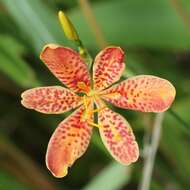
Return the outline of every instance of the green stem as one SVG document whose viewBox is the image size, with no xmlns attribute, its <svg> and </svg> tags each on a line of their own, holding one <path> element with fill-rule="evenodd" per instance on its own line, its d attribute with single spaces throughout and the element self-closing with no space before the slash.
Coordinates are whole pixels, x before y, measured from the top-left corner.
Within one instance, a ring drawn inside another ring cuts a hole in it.
<svg viewBox="0 0 190 190">
<path fill-rule="evenodd" d="M 80 39 L 75 41 L 74 41 L 76 45 L 78 48 L 79 54 L 80 54 L 82 58 L 84 58 L 86 64 L 87 64 L 90 70 L 93 60 L 87 49 L 85 48 L 81 40 Z"/>
<path fill-rule="evenodd" d="M 174 110 L 170 109 L 169 108 L 168 113 L 170 113 L 170 115 L 172 115 L 182 126 L 190 132 L 190 125 L 179 116 Z"/>
<path fill-rule="evenodd" d="M 90 2 L 87 0 L 78 0 L 78 2 L 80 6 L 82 12 L 92 32 L 93 33 L 96 40 L 97 44 L 101 49 L 107 46 L 107 44 L 108 44 L 100 27 L 93 12 Z"/>
</svg>

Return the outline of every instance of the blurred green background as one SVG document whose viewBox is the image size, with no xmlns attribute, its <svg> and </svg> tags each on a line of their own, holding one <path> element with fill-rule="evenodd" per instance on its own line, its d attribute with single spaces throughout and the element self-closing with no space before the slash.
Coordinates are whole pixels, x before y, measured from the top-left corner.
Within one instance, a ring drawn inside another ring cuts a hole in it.
<svg viewBox="0 0 190 190">
<path fill-rule="evenodd" d="M 150 190 L 185 190 L 190 189 L 190 131 L 184 128 L 184 122 L 190 122 L 190 0 L 94 0 L 88 1 L 96 20 L 98 28 L 91 22 L 85 0 L 0 0 L 0 131 L 0 190 L 130 190 L 137 190 L 143 175 L 143 154 L 147 134 L 150 138 L 155 115 L 150 113 L 143 113 L 113 108 L 118 112 L 125 116 L 132 126 L 141 150 L 141 157 L 136 163 L 128 167 L 121 166 L 111 158 L 104 147 L 96 129 L 86 154 L 76 162 L 70 170 L 69 175 L 62 179 L 55 179 L 46 168 L 44 159 L 49 138 L 57 125 L 67 115 L 47 115 L 28 110 L 20 105 L 20 92 L 32 87 L 61 84 L 50 73 L 39 59 L 39 54 L 43 46 L 48 43 L 58 43 L 66 46 L 75 47 L 65 37 L 58 22 L 57 15 L 58 10 L 65 10 L 75 25 L 83 42 L 93 57 L 105 43 L 122 47 L 126 53 L 126 65 L 125 77 L 131 74 L 152 74 L 168 79 L 173 83 L 177 91 L 177 96 L 172 108 L 176 113 L 177 117 L 168 112 L 165 113 L 162 127 L 162 133 L 159 146 L 154 165 L 150 186 Z"/>
</svg>

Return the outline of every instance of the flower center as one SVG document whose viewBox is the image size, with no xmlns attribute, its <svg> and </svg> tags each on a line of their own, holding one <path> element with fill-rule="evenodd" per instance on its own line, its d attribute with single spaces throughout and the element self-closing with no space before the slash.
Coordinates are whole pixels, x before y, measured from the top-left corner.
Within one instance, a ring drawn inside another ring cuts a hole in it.
<svg viewBox="0 0 190 190">
<path fill-rule="evenodd" d="M 104 96 L 104 94 L 100 93 L 100 92 L 93 89 L 89 89 L 84 82 L 78 82 L 78 87 L 86 92 L 86 94 L 82 96 L 82 101 L 85 109 L 83 114 L 81 116 L 81 121 L 86 122 L 91 126 L 99 128 L 103 126 L 102 125 L 94 122 L 92 117 L 97 111 L 97 113 L 101 111 L 107 107 L 105 104 L 98 100 L 100 96 Z M 111 123 L 110 128 L 111 128 L 114 135 L 114 137 L 116 141 L 120 141 L 121 140 L 121 136 L 120 135 L 116 130 L 114 126 L 113 126 L 111 121 L 110 121 Z M 113 97 L 120 97 L 120 94 L 118 93 L 111 93 L 106 96 Z M 96 103 L 96 105 L 100 106 L 96 109 L 92 109 L 93 103 Z"/>
<path fill-rule="evenodd" d="M 96 109 L 92 109 L 93 103 L 97 101 L 95 100 L 99 98 L 99 92 L 92 89 L 89 90 L 89 86 L 88 88 L 87 85 L 83 82 L 78 82 L 77 85 L 80 89 L 84 90 L 86 93 L 84 96 L 83 94 L 82 101 L 85 109 L 84 112 L 81 117 L 81 121 L 86 121 L 89 125 L 100 128 L 102 126 L 96 123 L 94 123 L 93 118 L 94 117 L 92 117 L 94 113 L 99 112 L 106 108 L 106 106 L 104 105 L 101 107 Z"/>
</svg>

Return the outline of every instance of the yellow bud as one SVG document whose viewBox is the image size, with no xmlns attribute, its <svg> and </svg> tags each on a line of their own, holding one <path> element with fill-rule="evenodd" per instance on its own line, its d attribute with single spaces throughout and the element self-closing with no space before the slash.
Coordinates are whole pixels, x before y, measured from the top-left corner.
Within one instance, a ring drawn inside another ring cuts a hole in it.
<svg viewBox="0 0 190 190">
<path fill-rule="evenodd" d="M 74 41 L 79 41 L 79 37 L 73 25 L 69 19 L 63 11 L 59 11 L 58 13 L 58 17 L 64 32 L 67 38 Z"/>
</svg>

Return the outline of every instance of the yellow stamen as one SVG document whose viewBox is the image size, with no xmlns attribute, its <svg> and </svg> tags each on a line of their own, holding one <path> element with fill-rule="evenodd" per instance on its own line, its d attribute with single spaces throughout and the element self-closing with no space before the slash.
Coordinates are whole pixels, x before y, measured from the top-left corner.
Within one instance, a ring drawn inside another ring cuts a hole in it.
<svg viewBox="0 0 190 190">
<path fill-rule="evenodd" d="M 83 97 L 83 101 L 85 109 L 86 112 L 87 110 L 87 106 L 88 108 L 87 101 L 85 94 Z"/>
<path fill-rule="evenodd" d="M 87 121 L 88 124 L 95 127 L 99 128 L 102 127 L 102 126 L 91 121 Z"/>
<path fill-rule="evenodd" d="M 115 93 L 105 94 L 100 94 L 100 95 L 110 98 L 117 98 L 121 97 L 121 94 L 118 92 L 113 92 Z"/>
<path fill-rule="evenodd" d="M 84 95 L 82 99 L 83 103 L 85 109 L 84 112 L 81 117 L 81 121 L 85 121 L 90 125 L 94 127 L 101 128 L 99 127 L 103 127 L 99 124 L 95 123 L 91 120 L 91 117 L 94 113 L 99 112 L 106 108 L 105 104 L 102 104 L 102 106 L 100 108 L 94 109 L 89 108 L 89 104 L 92 103 L 90 102 L 96 99 L 97 93 L 94 91 L 90 91 L 90 92 L 86 94 L 88 95 Z M 86 88 L 86 87 L 85 83 L 81 82 L 77 82 L 79 83 L 77 85 L 81 88 Z"/>
<path fill-rule="evenodd" d="M 93 110 L 92 113 L 100 112 L 101 111 L 107 107 L 105 105 L 104 107 L 96 109 Z"/>
</svg>

